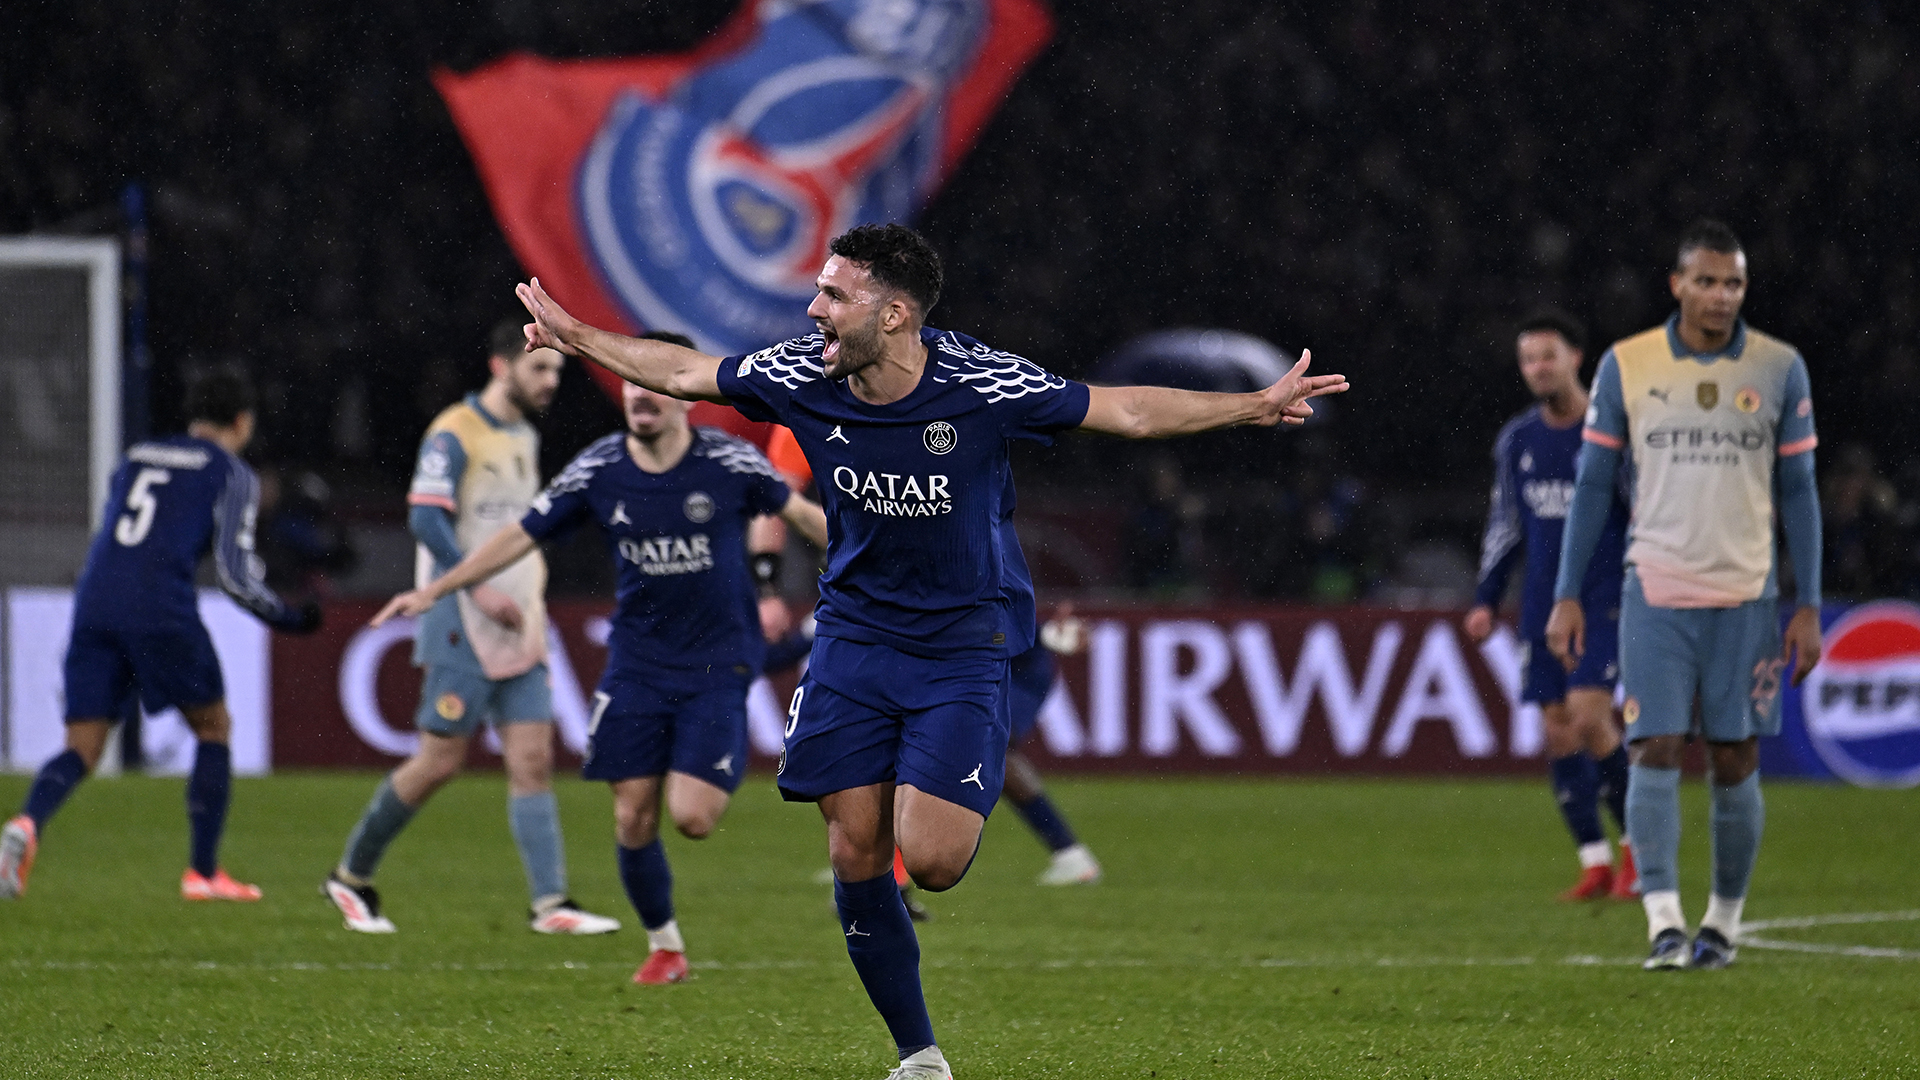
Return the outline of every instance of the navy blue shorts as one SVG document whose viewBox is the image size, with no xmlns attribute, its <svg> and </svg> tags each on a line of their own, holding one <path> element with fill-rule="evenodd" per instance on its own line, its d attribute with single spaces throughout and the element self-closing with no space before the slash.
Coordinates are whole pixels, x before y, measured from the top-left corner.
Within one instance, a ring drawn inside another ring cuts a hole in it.
<svg viewBox="0 0 1920 1080">
<path fill-rule="evenodd" d="M 1010 730 L 1008 660 L 989 656 L 918 657 L 884 646 L 824 637 L 816 639 L 807 673 L 789 705 L 778 784 L 784 799 L 811 802 L 834 792 L 885 782 L 909 785 L 987 816 L 1000 795 Z"/>
<path fill-rule="evenodd" d="M 1616 614 L 1613 618 L 1589 618 L 1586 629 L 1585 651 L 1573 671 L 1569 672 L 1552 653 L 1543 635 L 1529 639 L 1526 644 L 1521 701 L 1538 704 L 1552 704 L 1564 701 L 1569 689 L 1597 688 L 1611 692 L 1619 678 L 1619 622 Z"/>
<path fill-rule="evenodd" d="M 143 705 L 150 714 L 171 707 L 186 709 L 208 705 L 224 699 L 224 685 L 217 655 L 205 627 L 197 623 L 190 628 L 163 632 L 136 632 L 74 627 L 64 664 L 66 720 L 116 719 L 136 688 Z"/>
<path fill-rule="evenodd" d="M 1034 647 L 1014 658 L 1010 663 L 1010 688 L 1009 697 L 1011 744 L 1017 746 L 1037 727 L 1039 713 L 1051 689 L 1055 673 L 1055 662 L 1052 650 L 1037 642 Z"/>
<path fill-rule="evenodd" d="M 701 684 L 675 687 L 654 685 L 626 679 L 603 679 L 594 696 L 582 777 L 609 782 L 642 777 L 659 777 L 670 771 L 687 774 L 733 793 L 743 779 L 748 756 L 747 679 L 729 676 Z"/>
</svg>

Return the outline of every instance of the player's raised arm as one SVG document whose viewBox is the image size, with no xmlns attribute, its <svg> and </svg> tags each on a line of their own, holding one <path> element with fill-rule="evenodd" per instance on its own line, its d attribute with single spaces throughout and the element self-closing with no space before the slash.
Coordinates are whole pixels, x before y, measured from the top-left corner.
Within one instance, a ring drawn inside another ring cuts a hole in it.
<svg viewBox="0 0 1920 1080">
<path fill-rule="evenodd" d="M 445 573 L 423 587 L 396 595 L 368 623 L 375 628 L 392 618 L 402 615 L 416 617 L 425 613 L 442 597 L 485 581 L 532 551 L 536 542 L 522 525 L 517 522 L 501 529 Z"/>
<path fill-rule="evenodd" d="M 1239 394 L 1200 392 L 1148 386 L 1090 387 L 1088 411 L 1081 428 L 1136 439 L 1173 437 L 1233 426 L 1300 425 L 1313 413 L 1308 399 L 1346 391 L 1350 387 L 1344 375 L 1308 376 L 1311 352 L 1304 349 L 1297 364 L 1275 384 L 1259 392 Z"/>
<path fill-rule="evenodd" d="M 516 294 L 535 321 L 525 326 L 529 350 L 543 346 L 599 364 L 624 380 L 682 400 L 726 401 L 716 382 L 720 358 L 662 341 L 635 338 L 595 328 L 571 316 L 544 291 L 537 278 L 516 286 Z"/>
</svg>

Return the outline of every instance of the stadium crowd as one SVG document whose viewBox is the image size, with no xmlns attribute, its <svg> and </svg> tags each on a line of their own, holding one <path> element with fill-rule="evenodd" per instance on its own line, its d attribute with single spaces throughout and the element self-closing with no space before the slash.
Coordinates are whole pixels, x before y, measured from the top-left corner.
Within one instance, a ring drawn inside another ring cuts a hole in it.
<svg viewBox="0 0 1920 1080">
<path fill-rule="evenodd" d="M 1753 263 L 1752 320 L 1803 349 L 1819 392 L 1830 594 L 1919 595 L 1920 452 L 1909 421 L 1920 407 L 1920 279 L 1909 243 L 1920 209 L 1920 92 L 1913 11 L 1884 3 L 1682 10 L 1641 0 L 1578 9 L 1517 3 L 1360 3 L 1308 13 L 1262 4 L 1055 1 L 1056 35 L 921 222 L 952 268 L 948 297 L 934 317 L 1076 376 L 1133 334 L 1173 325 L 1219 325 L 1314 349 L 1362 389 L 1304 437 L 1255 444 L 1242 432 L 1134 452 L 1136 482 L 1118 491 L 1125 544 L 1100 584 L 1181 593 L 1224 581 L 1252 594 L 1348 600 L 1406 579 L 1407 552 L 1427 542 L 1471 559 L 1495 429 L 1525 398 L 1512 369 L 1511 324 L 1529 306 L 1552 301 L 1584 317 L 1597 344 L 1657 322 L 1671 308 L 1662 283 L 1680 225 L 1710 213 L 1740 229 Z M 480 377 L 481 342 L 519 273 L 428 72 L 437 64 L 466 69 L 516 48 L 564 57 L 686 49 L 727 18 L 736 1 L 461 5 L 430 0 L 351 12 L 325 4 L 188 0 L 162 8 L 109 0 L 91 5 L 25 4 L 0 45 L 0 231 L 113 232 L 125 184 L 149 193 L 154 428 L 170 431 L 184 373 L 219 362 L 245 364 L 264 391 L 259 460 L 326 479 L 345 502 L 401 513 L 400 494 L 426 420 Z M 547 424 L 547 472 L 616 422 L 613 407 L 573 371 Z M 1038 508 L 1095 483 L 1097 449 L 1081 444 L 1023 469 L 1023 504 Z"/>
</svg>

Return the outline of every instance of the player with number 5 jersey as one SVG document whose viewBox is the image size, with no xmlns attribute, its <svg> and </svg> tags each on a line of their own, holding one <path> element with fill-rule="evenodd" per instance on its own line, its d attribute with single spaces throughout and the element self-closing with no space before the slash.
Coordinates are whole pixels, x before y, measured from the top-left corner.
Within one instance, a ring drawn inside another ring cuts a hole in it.
<svg viewBox="0 0 1920 1080">
<path fill-rule="evenodd" d="M 238 456 L 255 432 L 252 389 L 238 373 L 217 370 L 197 380 L 187 395 L 188 432 L 132 446 L 113 476 L 102 527 L 94 538 L 76 589 L 69 646 L 64 663 L 67 748 L 40 768 L 19 814 L 0 829 L 0 897 L 17 897 L 25 891 L 46 823 L 99 761 L 112 727 L 136 698 L 149 712 L 178 707 L 198 741 L 186 792 L 192 844 L 180 889 L 185 900 L 259 900 L 259 888 L 233 880 L 217 862 L 230 793 L 229 718 L 218 657 L 199 613 L 195 574 L 200 559 L 211 552 L 219 584 L 232 599 L 277 630 L 308 634 L 320 625 L 317 605 L 291 606 L 264 585 L 264 569 L 252 548 L 260 488 L 253 472 Z"/>
<path fill-rule="evenodd" d="M 861 225 L 833 239 L 808 312 L 820 332 L 731 359 L 601 331 L 572 318 L 534 281 L 516 290 L 535 321 L 526 328 L 529 348 L 550 347 L 597 362 L 624 379 L 675 398 L 728 401 L 750 418 L 781 423 L 792 431 L 820 483 L 830 535 L 811 664 L 789 710 L 779 783 L 786 798 L 817 802 L 826 821 L 837 908 L 850 959 L 896 1044 L 895 1080 L 952 1077 L 933 1032 L 919 979 L 919 945 L 891 871 L 896 843 L 909 875 L 925 890 L 955 886 L 974 859 L 988 812 L 1000 795 L 1009 731 L 1009 659 L 1031 645 L 1035 629 L 1033 590 L 1013 527 L 1014 495 L 1008 451 L 1013 439 L 1044 441 L 1073 427 L 1135 438 L 1166 437 L 1243 424 L 1300 423 L 1312 412 L 1307 399 L 1346 389 L 1343 376 L 1309 376 L 1307 355 L 1275 385 L 1255 394 L 1208 394 L 1153 387 L 1087 387 L 961 334 L 925 326 L 944 277 L 938 257 L 919 235 L 901 225 Z"/>
</svg>

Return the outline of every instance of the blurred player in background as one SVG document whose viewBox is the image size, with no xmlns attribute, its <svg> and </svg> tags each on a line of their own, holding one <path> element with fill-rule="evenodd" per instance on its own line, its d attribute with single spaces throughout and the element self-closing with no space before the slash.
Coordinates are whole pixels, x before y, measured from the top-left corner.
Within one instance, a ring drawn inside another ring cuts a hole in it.
<svg viewBox="0 0 1920 1080">
<path fill-rule="evenodd" d="M 758 515 L 780 514 L 816 544 L 825 545 L 825 518 L 817 505 L 793 493 L 754 446 L 714 428 L 689 426 L 687 404 L 628 383 L 622 396 L 627 430 L 592 443 L 553 481 L 518 523 L 503 529 L 427 587 L 396 597 L 373 621 L 425 612 L 441 597 L 485 579 L 533 551 L 536 544 L 592 520 L 602 527 L 616 562 L 618 600 L 607 645 L 609 657 L 596 692 L 584 776 L 612 787 L 620 877 L 646 931 L 651 953 L 632 978 L 643 985 L 679 982 L 687 976 L 685 945 L 674 915 L 672 876 L 658 832 L 662 800 L 679 832 L 693 840 L 710 836 L 743 777 L 748 757 L 746 694 L 766 648 L 757 609 L 747 538 L 750 524 Z M 649 337 L 690 348 L 691 340 L 664 332 Z"/>
<path fill-rule="evenodd" d="M 1076 654 L 1083 646 L 1083 626 L 1073 615 L 1071 605 L 1063 605 L 1039 630 L 1035 645 L 1010 661 L 1010 736 L 1003 796 L 1051 853 L 1050 864 L 1037 880 L 1040 885 L 1057 886 L 1098 883 L 1103 871 L 1089 848 L 1078 840 L 1072 828 L 1047 794 L 1038 771 L 1018 748 L 1037 725 L 1040 711 L 1054 683 L 1058 655 Z"/>
<path fill-rule="evenodd" d="M 1540 705 L 1554 795 L 1577 848 L 1582 876 L 1561 898 L 1568 901 L 1635 896 L 1635 877 L 1628 838 L 1621 836 L 1621 869 L 1616 873 L 1598 808 L 1603 801 L 1624 834 L 1628 762 L 1613 720 L 1613 690 L 1617 675 L 1617 629 L 1626 521 L 1625 505 L 1617 498 L 1610 506 L 1580 594 L 1593 616 L 1585 655 L 1570 674 L 1548 648 L 1544 635 L 1581 442 L 1580 431 L 1589 398 L 1579 376 L 1584 357 L 1584 332 L 1570 316 L 1548 309 L 1520 323 L 1516 344 L 1520 374 L 1537 403 L 1511 419 L 1500 431 L 1493 450 L 1495 471 L 1475 602 L 1462 627 L 1475 643 L 1487 639 L 1515 563 L 1525 556 L 1519 628 L 1524 650 L 1521 701 Z"/>
<path fill-rule="evenodd" d="M 1244 424 L 1299 423 L 1311 412 L 1307 398 L 1346 389 L 1343 376 L 1306 376 L 1307 358 L 1263 393 L 1228 395 L 1140 387 L 1088 388 L 961 335 L 924 326 L 943 282 L 939 258 L 919 235 L 900 225 L 861 225 L 833 239 L 809 313 L 820 332 L 729 359 L 597 330 L 571 317 L 534 281 L 516 290 L 535 321 L 527 327 L 529 344 L 581 355 L 638 384 L 683 399 L 727 400 L 751 418 L 780 422 L 793 432 L 818 478 L 831 528 L 812 660 L 789 709 L 779 784 L 785 799 L 817 802 L 826 822 L 836 901 L 851 961 L 895 1042 L 900 1062 L 889 1080 L 951 1079 L 952 1072 L 936 1044 L 919 977 L 919 944 L 890 870 L 896 844 L 914 881 L 933 892 L 951 888 L 965 875 L 1000 791 L 1008 738 L 1007 661 L 1031 647 L 1036 628 L 1031 583 L 1014 529 L 1009 443 L 1077 427 L 1137 438 L 1164 437 Z"/>
<path fill-rule="evenodd" d="M 1667 323 L 1614 344 L 1599 363 L 1547 634 L 1551 648 L 1572 670 L 1590 645 L 1581 588 L 1607 519 L 1621 454 L 1630 444 L 1634 483 L 1620 628 L 1624 718 L 1632 755 L 1627 810 L 1652 945 L 1646 969 L 1721 968 L 1733 962 L 1741 915 L 1764 824 L 1757 737 L 1779 733 L 1778 681 L 1790 660 L 1796 685 L 1820 658 L 1821 524 L 1812 451 L 1817 444 L 1807 368 L 1795 348 L 1749 327 L 1739 316 L 1748 285 L 1746 257 L 1734 232 L 1719 222 L 1700 221 L 1683 234 L 1669 284 L 1680 309 Z M 1689 947 L 1678 887 L 1679 781 L 1684 742 L 1697 736 L 1706 739 L 1710 772 L 1713 886 L 1705 916 Z M 1781 641 L 1774 533 L 1777 520 L 1787 535 L 1799 602 Z"/>
<path fill-rule="evenodd" d="M 290 606 L 263 584 L 264 571 L 253 549 L 259 489 L 255 474 L 238 456 L 254 435 L 256 413 L 251 385 L 235 371 L 215 371 L 195 380 L 186 395 L 187 434 L 134 445 L 113 476 L 103 526 L 94 538 L 76 589 L 65 677 L 67 749 L 39 769 L 20 813 L 0 829 L 0 898 L 24 893 L 43 828 L 99 760 L 116 717 L 134 693 L 149 712 L 177 706 L 199 742 L 185 792 L 191 837 L 189 866 L 182 875 L 181 894 L 187 900 L 258 901 L 260 889 L 234 880 L 219 866 L 218 855 L 230 798 L 229 716 L 218 657 L 199 615 L 194 578 L 198 562 L 211 551 L 221 589 L 276 630 L 305 634 L 319 627 L 318 605 Z"/>
<path fill-rule="evenodd" d="M 371 878 L 388 847 L 430 796 L 462 769 L 472 734 L 483 721 L 495 725 L 508 779 L 510 827 L 529 881 L 531 929 L 548 934 L 599 934 L 618 930 L 618 921 L 583 911 L 569 899 L 560 820 L 551 784 L 553 731 L 544 598 L 546 567 L 540 552 L 530 550 L 502 571 L 425 611 L 416 630 L 415 664 L 426 668 L 415 723 L 419 740 L 416 752 L 385 779 L 348 837 L 343 857 L 322 887 L 353 931 L 391 933 L 395 925 L 383 915 Z M 421 585 L 450 568 L 496 533 L 517 523 L 539 492 L 537 433 L 527 419 L 546 410 L 558 387 L 564 357 L 551 350 L 526 352 L 516 323 L 504 322 L 493 330 L 487 385 L 436 416 L 423 440 L 409 495 L 409 527 L 418 542 L 416 580 Z"/>
</svg>

